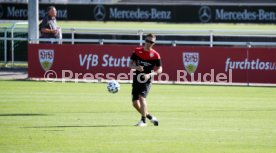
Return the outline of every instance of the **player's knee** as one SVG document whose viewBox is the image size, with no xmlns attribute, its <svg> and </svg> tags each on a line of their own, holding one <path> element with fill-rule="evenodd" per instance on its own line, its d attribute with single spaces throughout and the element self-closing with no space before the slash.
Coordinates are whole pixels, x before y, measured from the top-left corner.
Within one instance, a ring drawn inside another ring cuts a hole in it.
<svg viewBox="0 0 276 153">
<path fill-rule="evenodd" d="M 132 103 L 134 107 L 139 106 L 139 100 L 133 100 L 133 103 Z"/>
<path fill-rule="evenodd" d="M 145 104 L 146 102 L 146 98 L 142 96 L 139 96 L 139 101 L 140 99 L 141 104 Z"/>
<path fill-rule="evenodd" d="M 139 95 L 139 99 L 140 101 L 144 101 L 145 99 L 145 97 L 141 95 Z"/>
</svg>

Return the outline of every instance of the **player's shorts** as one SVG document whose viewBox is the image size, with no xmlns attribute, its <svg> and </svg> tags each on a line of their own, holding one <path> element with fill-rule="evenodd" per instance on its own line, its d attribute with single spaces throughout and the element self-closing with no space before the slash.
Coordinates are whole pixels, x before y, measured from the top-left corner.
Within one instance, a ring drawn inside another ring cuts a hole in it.
<svg viewBox="0 0 276 153">
<path fill-rule="evenodd" d="M 144 96 L 142 97 L 146 98 L 150 90 L 151 86 L 151 82 L 147 83 L 133 83 L 132 86 L 132 101 L 137 100 L 139 100 L 139 95 Z"/>
</svg>

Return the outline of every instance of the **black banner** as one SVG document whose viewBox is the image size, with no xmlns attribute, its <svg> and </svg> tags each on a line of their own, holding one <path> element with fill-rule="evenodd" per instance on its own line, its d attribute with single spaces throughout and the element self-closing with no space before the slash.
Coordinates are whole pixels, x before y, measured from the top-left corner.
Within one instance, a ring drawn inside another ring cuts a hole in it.
<svg viewBox="0 0 276 153">
<path fill-rule="evenodd" d="M 240 6 L 236 5 L 230 6 L 220 6 L 214 5 L 210 6 L 204 5 L 74 5 L 56 4 L 57 12 L 57 19 L 60 20 L 92 21 L 132 21 L 155 22 L 189 23 L 276 23 L 276 6 Z M 4 3 L 0 5 L 0 19 L 11 20 L 27 20 L 28 15 L 27 4 L 12 4 Z M 40 19 L 45 16 L 47 7 L 51 5 L 39 4 L 39 13 Z"/>
</svg>

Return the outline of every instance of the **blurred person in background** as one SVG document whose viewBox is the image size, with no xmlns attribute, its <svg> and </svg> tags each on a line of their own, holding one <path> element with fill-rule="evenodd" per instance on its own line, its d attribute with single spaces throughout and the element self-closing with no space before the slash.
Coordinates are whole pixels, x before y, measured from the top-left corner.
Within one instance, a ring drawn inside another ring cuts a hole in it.
<svg viewBox="0 0 276 153">
<path fill-rule="evenodd" d="M 57 27 L 56 19 L 57 11 L 55 7 L 53 6 L 49 6 L 47 10 L 47 13 L 44 18 L 43 18 L 41 23 L 39 24 L 40 38 L 49 38 L 62 39 L 62 35 L 61 30 L 59 27 Z M 42 43 L 54 43 L 54 41 L 48 42 L 50 41 L 44 42 L 46 41 L 42 41 Z"/>
</svg>

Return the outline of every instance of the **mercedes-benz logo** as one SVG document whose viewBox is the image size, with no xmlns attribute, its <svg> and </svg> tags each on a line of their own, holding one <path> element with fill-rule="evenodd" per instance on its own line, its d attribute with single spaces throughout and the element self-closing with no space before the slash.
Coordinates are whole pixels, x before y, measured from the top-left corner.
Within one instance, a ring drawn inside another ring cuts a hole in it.
<svg viewBox="0 0 276 153">
<path fill-rule="evenodd" d="M 104 20 L 104 19 L 106 15 L 106 11 L 104 6 L 102 5 L 96 5 L 93 11 L 95 19 L 98 21 L 100 21 Z"/>
<path fill-rule="evenodd" d="M 198 14 L 199 12 L 199 18 L 201 22 L 206 23 L 210 21 L 211 19 L 211 12 L 212 14 L 210 7 L 208 6 L 202 6 L 199 10 Z"/>
<path fill-rule="evenodd" d="M 4 13 L 4 10 L 1 4 L 0 6 L 0 17 L 1 19 Z"/>
</svg>

